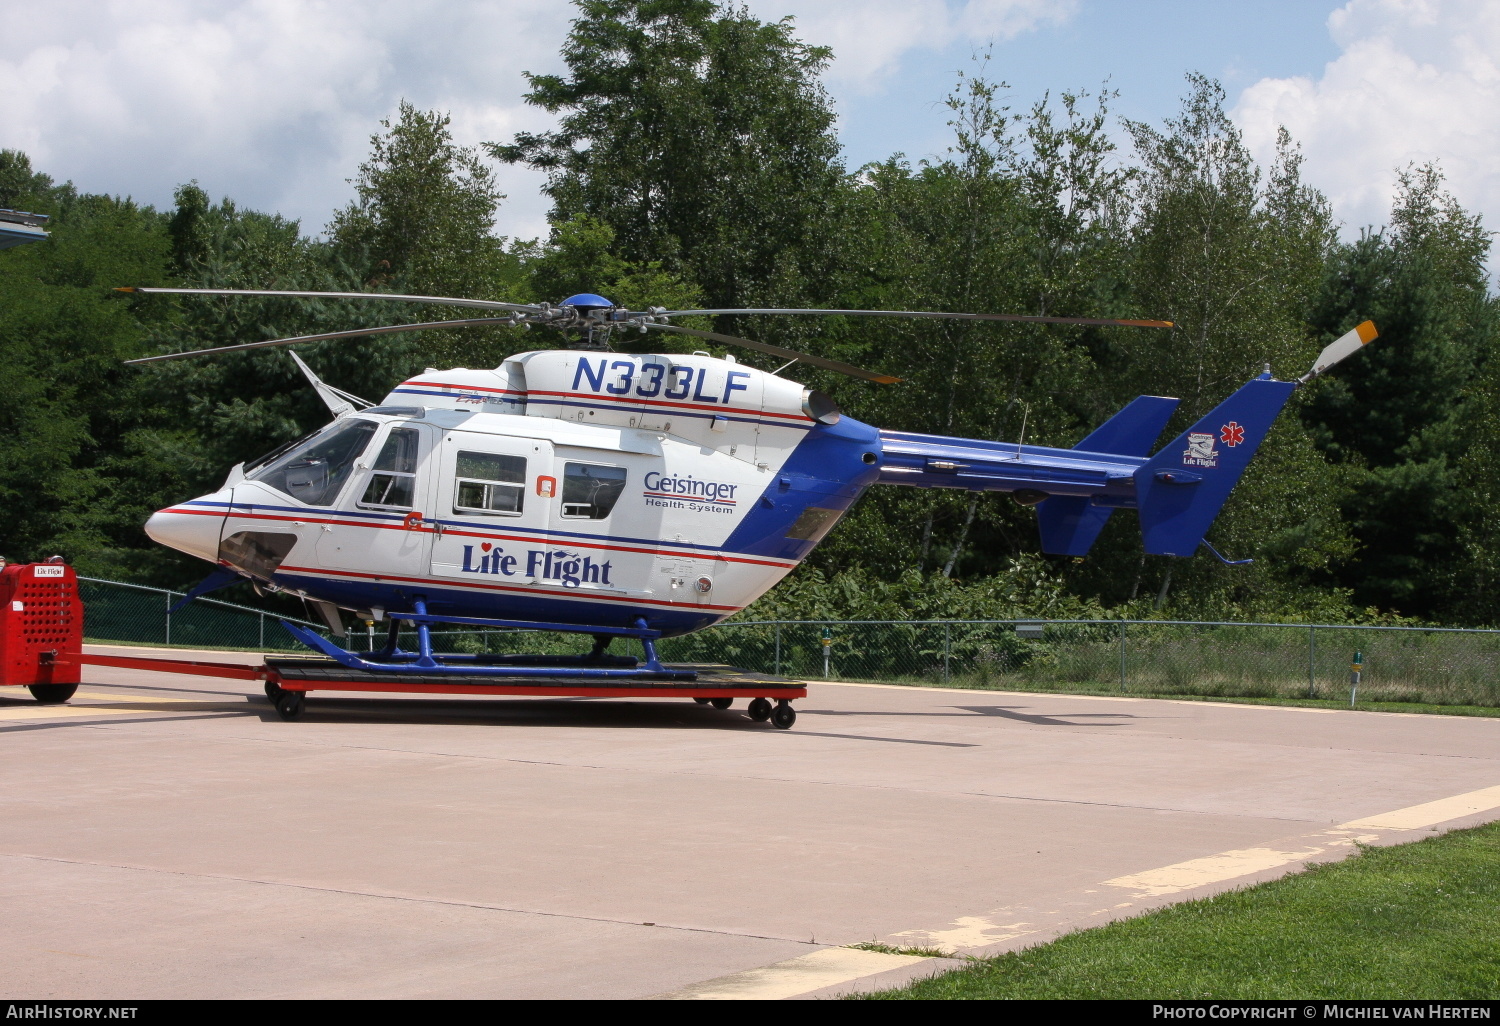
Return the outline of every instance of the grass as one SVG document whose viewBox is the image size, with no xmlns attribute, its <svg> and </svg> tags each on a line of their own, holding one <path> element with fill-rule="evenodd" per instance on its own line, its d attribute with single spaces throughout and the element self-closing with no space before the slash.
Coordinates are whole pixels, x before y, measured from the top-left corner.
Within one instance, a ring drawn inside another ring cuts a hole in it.
<svg viewBox="0 0 1500 1026">
<path fill-rule="evenodd" d="M 913 956 L 927 958 L 950 958 L 957 957 L 953 953 L 936 947 L 922 946 L 911 946 L 899 947 L 871 941 L 847 945 L 849 948 L 888 954 Z"/>
<path fill-rule="evenodd" d="M 1343 862 L 1322 864 L 1278 880 L 1166 908 L 1135 918 L 1065 936 L 1050 943 L 993 958 L 896 990 L 865 996 L 870 999 L 1011 999 L 1034 998 L 1187 999 L 1496 999 L 1500 984 L 1500 822 L 1393 847 L 1363 849 Z"/>
</svg>

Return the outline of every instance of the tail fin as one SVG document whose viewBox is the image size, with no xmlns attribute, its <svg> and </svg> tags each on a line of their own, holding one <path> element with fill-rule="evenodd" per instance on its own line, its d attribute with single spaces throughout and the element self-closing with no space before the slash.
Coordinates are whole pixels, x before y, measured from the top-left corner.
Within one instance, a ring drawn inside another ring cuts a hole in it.
<svg viewBox="0 0 1500 1026">
<path fill-rule="evenodd" d="M 1130 456 L 1146 456 L 1178 405 L 1180 400 L 1155 396 L 1141 396 L 1134 400 L 1075 446 L 1075 450 Z M 1113 511 L 1111 507 L 1093 506 L 1088 496 L 1052 496 L 1037 505 L 1042 551 L 1051 554 L 1081 556 L 1087 554 Z"/>
<path fill-rule="evenodd" d="M 1139 396 L 1072 448 L 1078 450 L 1129 456 L 1146 456 L 1175 411 L 1181 400 L 1157 396 Z"/>
<path fill-rule="evenodd" d="M 1159 452 L 1135 473 L 1137 505 L 1145 551 L 1153 555 L 1192 556 L 1278 415 L 1297 383 L 1272 380 L 1268 373 L 1250 381 Z"/>
</svg>

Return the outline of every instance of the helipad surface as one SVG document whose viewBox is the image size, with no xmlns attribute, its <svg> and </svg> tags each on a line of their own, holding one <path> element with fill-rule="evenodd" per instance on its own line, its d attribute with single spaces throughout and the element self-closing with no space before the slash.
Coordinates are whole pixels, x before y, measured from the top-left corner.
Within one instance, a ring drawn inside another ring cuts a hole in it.
<svg viewBox="0 0 1500 1026">
<path fill-rule="evenodd" d="M 0 995 L 11 998 L 233 996 L 780 997 L 864 987 L 938 969 L 943 963 L 836 949 L 862 940 L 976 953 L 1033 943 L 1057 932 L 1340 856 L 1357 839 L 1386 843 L 1500 816 L 1500 720 L 814 683 L 790 732 L 685 701 L 368 698 L 313 694 L 301 721 L 281 722 L 254 683 L 96 668 L 69 707 L 38 707 L 24 690 L 0 690 Z"/>
</svg>

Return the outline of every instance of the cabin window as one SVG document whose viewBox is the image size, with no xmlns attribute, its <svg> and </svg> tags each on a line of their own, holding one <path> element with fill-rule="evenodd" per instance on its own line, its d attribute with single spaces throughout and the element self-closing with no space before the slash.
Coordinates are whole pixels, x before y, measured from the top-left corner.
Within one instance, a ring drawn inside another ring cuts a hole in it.
<svg viewBox="0 0 1500 1026">
<path fill-rule="evenodd" d="M 488 515 L 520 515 L 523 510 L 526 475 L 526 458 L 517 456 L 460 450 L 457 455 L 454 511 Z"/>
<path fill-rule="evenodd" d="M 341 421 L 249 476 L 308 505 L 326 505 L 333 502 L 352 472 L 355 462 L 364 451 L 379 426 L 374 422 L 358 419 Z"/>
<path fill-rule="evenodd" d="M 376 460 L 373 472 L 359 503 L 363 506 L 404 509 L 412 509 L 414 504 L 419 443 L 419 431 L 412 428 L 393 428 L 387 437 Z"/>
<path fill-rule="evenodd" d="M 567 518 L 600 520 L 608 517 L 623 491 L 628 473 L 624 468 L 569 462 L 565 464 L 561 516 Z"/>
</svg>

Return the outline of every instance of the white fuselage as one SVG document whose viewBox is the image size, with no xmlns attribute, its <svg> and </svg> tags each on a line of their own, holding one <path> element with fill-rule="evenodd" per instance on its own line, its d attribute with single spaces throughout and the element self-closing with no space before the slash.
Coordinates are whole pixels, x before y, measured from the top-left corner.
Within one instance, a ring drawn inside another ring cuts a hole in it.
<svg viewBox="0 0 1500 1026">
<path fill-rule="evenodd" d="M 760 596 L 799 562 L 878 473 L 877 433 L 855 421 L 819 424 L 802 385 L 716 357 L 546 351 L 517 355 L 495 370 L 428 371 L 398 385 L 375 410 L 346 415 L 286 456 L 235 474 L 221 491 L 162 511 L 147 526 L 154 539 L 233 567 L 263 582 L 364 613 L 407 608 L 419 596 L 435 614 L 607 626 L 644 620 L 671 634 L 721 620 Z M 338 437 L 353 438 L 346 466 L 317 447 L 339 449 Z"/>
</svg>

